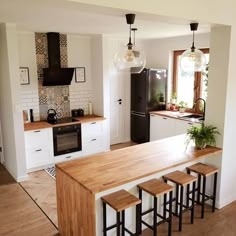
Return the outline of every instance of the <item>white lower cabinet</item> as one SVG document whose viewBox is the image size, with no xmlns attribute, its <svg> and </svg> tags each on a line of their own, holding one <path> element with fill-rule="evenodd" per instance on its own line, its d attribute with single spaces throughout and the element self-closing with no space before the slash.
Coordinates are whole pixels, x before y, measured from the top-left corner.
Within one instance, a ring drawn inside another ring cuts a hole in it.
<svg viewBox="0 0 236 236">
<path fill-rule="evenodd" d="M 27 168 L 28 170 L 42 166 L 45 166 L 54 163 L 53 148 L 52 129 L 50 128 L 47 128 L 43 129 L 29 131 L 25 131 L 24 134 L 25 138 L 26 154 L 26 162 Z"/>
<path fill-rule="evenodd" d="M 167 137 L 174 136 L 173 134 L 175 131 L 174 132 L 175 126 L 175 121 L 174 119 L 162 116 L 154 115 L 150 115 L 150 141 L 152 141 L 162 139 Z"/>
<path fill-rule="evenodd" d="M 151 114 L 150 117 L 150 141 L 158 140 L 161 139 L 169 137 L 186 133 L 188 128 L 189 128 L 194 125 L 194 126 L 198 126 L 201 124 L 188 121 L 175 119 L 176 118 L 171 118 L 158 115 L 155 115 Z"/>
<path fill-rule="evenodd" d="M 85 156 L 94 154 L 99 153 L 105 151 L 104 142 L 104 121 L 100 121 L 96 122 L 82 123 L 82 147 L 83 155 L 85 155 Z"/>
<path fill-rule="evenodd" d="M 57 156 L 55 156 L 55 163 L 56 163 L 72 160 L 77 159 L 83 156 L 83 152 L 81 151 L 77 151 L 79 152 L 74 152 L 70 153 Z"/>
<path fill-rule="evenodd" d="M 53 149 L 53 139 L 52 128 L 48 128 L 29 131 L 24 131 L 25 138 L 26 156 L 26 160 L 27 168 L 28 172 L 36 170 L 42 169 L 46 166 L 52 164 L 80 158 L 105 151 L 104 140 L 105 140 L 104 135 L 104 121 L 96 121 L 94 122 L 82 123 L 81 128 L 82 150 L 80 151 L 70 153 L 57 156 L 54 156 Z"/>
</svg>

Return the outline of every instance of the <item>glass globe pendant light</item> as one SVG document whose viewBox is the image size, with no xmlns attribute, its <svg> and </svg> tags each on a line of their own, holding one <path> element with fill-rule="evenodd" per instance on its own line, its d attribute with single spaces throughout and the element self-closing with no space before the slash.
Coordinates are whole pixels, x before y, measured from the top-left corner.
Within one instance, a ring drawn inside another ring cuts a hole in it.
<svg viewBox="0 0 236 236">
<path fill-rule="evenodd" d="M 146 63 L 146 59 L 145 55 L 142 50 L 138 50 L 136 46 L 132 44 L 131 37 L 131 26 L 134 22 L 135 18 L 135 14 L 126 14 L 126 18 L 127 24 L 131 25 L 130 26 L 129 31 L 129 41 L 127 45 L 123 46 L 121 46 L 120 51 L 115 54 L 114 61 L 115 66 L 118 71 L 128 72 L 133 73 L 140 73 L 143 69 L 144 68 Z"/>
<path fill-rule="evenodd" d="M 183 52 L 182 56 L 181 54 L 180 63 L 181 69 L 186 72 L 197 72 L 201 71 L 205 68 L 206 62 L 206 58 L 203 52 L 198 49 L 195 48 L 194 41 L 194 32 L 197 31 L 198 25 L 198 23 L 191 23 L 190 26 L 191 31 L 193 31 L 193 38 L 192 47 L 189 49 Z"/>
</svg>

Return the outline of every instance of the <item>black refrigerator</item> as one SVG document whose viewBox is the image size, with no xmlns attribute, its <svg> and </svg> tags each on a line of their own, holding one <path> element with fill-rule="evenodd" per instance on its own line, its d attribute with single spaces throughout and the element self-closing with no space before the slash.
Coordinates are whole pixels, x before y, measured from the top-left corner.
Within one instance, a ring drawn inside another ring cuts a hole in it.
<svg viewBox="0 0 236 236">
<path fill-rule="evenodd" d="M 167 78 L 167 69 L 145 69 L 141 73 L 137 74 L 131 74 L 131 140 L 137 143 L 142 143 L 150 141 L 150 120 L 149 111 L 166 110 Z"/>
</svg>

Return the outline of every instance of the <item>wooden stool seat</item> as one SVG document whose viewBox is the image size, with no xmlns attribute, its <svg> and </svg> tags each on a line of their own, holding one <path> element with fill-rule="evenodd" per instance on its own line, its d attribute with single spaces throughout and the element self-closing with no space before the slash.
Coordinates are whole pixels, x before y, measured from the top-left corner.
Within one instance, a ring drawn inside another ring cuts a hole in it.
<svg viewBox="0 0 236 236">
<path fill-rule="evenodd" d="M 133 206 L 137 205 L 141 203 L 141 200 L 128 192 L 125 190 L 120 190 L 118 191 L 102 197 L 102 200 L 111 207 L 118 212 L 122 212 L 121 211 Z"/>
<path fill-rule="evenodd" d="M 181 186 L 184 186 L 189 184 L 197 180 L 197 177 L 190 175 L 180 171 L 175 171 L 173 172 L 172 172 L 163 176 L 164 179 L 167 180 L 171 181 Z"/>
<path fill-rule="evenodd" d="M 200 174 L 204 176 L 208 176 L 218 172 L 219 170 L 220 169 L 212 166 L 210 166 L 202 163 L 198 163 L 193 165 L 185 168 L 188 170 L 199 174 Z"/>
<path fill-rule="evenodd" d="M 159 196 L 169 192 L 173 190 L 173 186 L 172 186 L 161 181 L 157 179 L 152 179 L 150 180 L 145 182 L 138 185 L 138 189 L 139 188 L 149 193 L 150 195 L 158 197 Z"/>
</svg>

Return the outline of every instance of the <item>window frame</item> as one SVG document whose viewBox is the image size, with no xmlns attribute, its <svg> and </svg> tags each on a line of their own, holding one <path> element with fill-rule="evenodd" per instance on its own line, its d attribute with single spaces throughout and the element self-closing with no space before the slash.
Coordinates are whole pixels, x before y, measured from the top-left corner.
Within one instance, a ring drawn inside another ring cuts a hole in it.
<svg viewBox="0 0 236 236">
<path fill-rule="evenodd" d="M 172 89 L 172 93 L 176 93 L 178 98 L 177 89 L 177 65 L 178 59 L 177 61 L 178 56 L 182 55 L 182 53 L 186 50 L 177 50 L 173 52 L 173 72 Z M 194 77 L 194 94 L 193 101 L 200 97 L 201 88 L 202 84 L 201 82 L 202 78 L 202 73 L 200 72 L 195 72 Z M 204 54 L 208 54 L 210 53 L 210 49 L 208 48 L 204 48 L 202 49 L 198 49 L 201 50 Z M 200 110 L 200 103 L 198 103 L 195 110 L 196 113 L 202 113 Z M 194 109 L 192 108 L 187 108 L 186 111 L 190 112 L 194 112 Z"/>
</svg>

